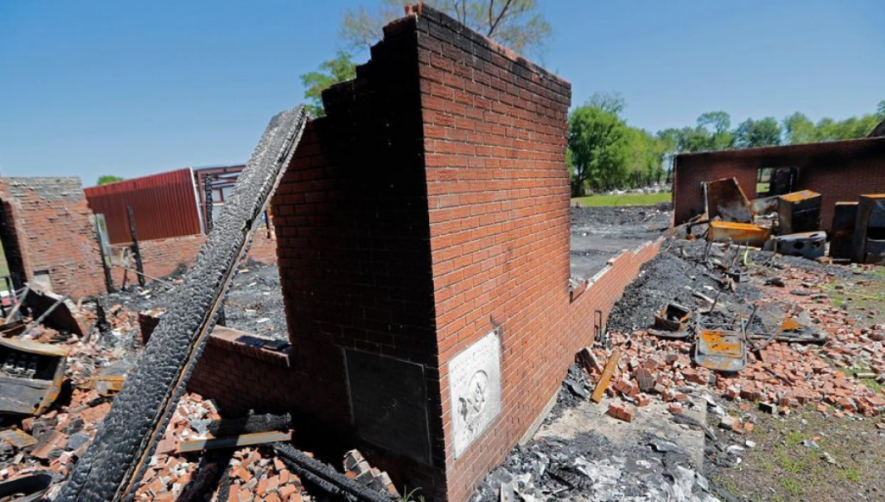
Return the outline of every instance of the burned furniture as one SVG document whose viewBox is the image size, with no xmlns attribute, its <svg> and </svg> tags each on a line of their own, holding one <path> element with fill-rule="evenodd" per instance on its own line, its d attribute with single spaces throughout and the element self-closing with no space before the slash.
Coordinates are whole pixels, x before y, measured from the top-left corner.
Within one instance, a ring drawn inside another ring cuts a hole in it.
<svg viewBox="0 0 885 502">
<path fill-rule="evenodd" d="M 822 198 L 821 194 L 808 190 L 781 195 L 778 199 L 778 206 L 779 234 L 784 235 L 816 231 L 820 229 L 820 215 Z"/>
<path fill-rule="evenodd" d="M 830 256 L 835 259 L 850 260 L 852 256 L 852 247 L 858 208 L 858 202 L 836 202 L 834 210 L 834 214 L 832 226 L 830 250 Z"/>
<path fill-rule="evenodd" d="M 699 320 L 697 324 L 697 339 L 695 344 L 694 355 L 695 362 L 700 366 L 716 371 L 729 373 L 742 371 L 746 366 L 748 353 L 743 329 L 721 324 L 709 324 Z"/>
<path fill-rule="evenodd" d="M 723 221 L 711 221 L 707 237 L 708 242 L 729 242 L 762 248 L 771 235 L 771 229 L 762 227 L 751 223 L 739 223 Z"/>
<path fill-rule="evenodd" d="M 885 194 L 869 194 L 859 196 L 853 243 L 853 261 L 860 263 L 876 264 L 885 261 Z"/>
<path fill-rule="evenodd" d="M 655 327 L 662 330 L 673 331 L 681 331 L 685 330 L 687 324 L 690 319 L 692 312 L 690 309 L 682 305 L 674 303 L 667 303 L 655 316 Z"/>
<path fill-rule="evenodd" d="M 827 234 L 823 231 L 812 231 L 808 232 L 776 236 L 772 238 L 772 250 L 783 255 L 800 256 L 809 259 L 816 259 L 824 256 L 826 249 L 826 240 Z"/>
<path fill-rule="evenodd" d="M 725 221 L 739 223 L 751 223 L 753 216 L 750 203 L 740 186 L 736 178 L 727 178 L 703 183 L 706 205 L 706 213 L 709 220 L 720 218 Z"/>
<path fill-rule="evenodd" d="M 40 415 L 54 402 L 60 392 L 65 373 L 65 363 L 70 350 L 66 347 L 41 343 L 29 340 L 6 338 L 0 338 L 0 413 L 20 415 Z"/>
</svg>

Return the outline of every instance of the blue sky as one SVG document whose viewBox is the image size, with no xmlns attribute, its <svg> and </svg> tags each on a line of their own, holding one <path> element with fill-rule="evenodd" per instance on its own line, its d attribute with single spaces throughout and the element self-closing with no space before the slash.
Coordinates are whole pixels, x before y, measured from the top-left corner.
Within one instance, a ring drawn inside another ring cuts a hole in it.
<svg viewBox="0 0 885 502">
<path fill-rule="evenodd" d="M 0 173 L 6 176 L 79 175 L 88 187 L 103 173 L 131 177 L 183 167 L 242 163 L 247 158 L 270 116 L 303 100 L 299 76 L 335 54 L 341 14 L 351 5 L 372 5 L 372 0 L 307 1 L 285 0 L 208 0 L 129 2 L 113 0 L 0 1 Z M 749 117 L 782 117 L 799 110 L 816 120 L 824 116 L 840 118 L 872 112 L 885 95 L 885 6 L 881 0 L 676 1 L 632 0 L 626 1 L 540 0 L 554 31 L 542 63 L 573 83 L 573 103 L 580 104 L 595 91 L 618 91 L 626 98 L 628 123 L 651 130 L 691 124 L 704 111 L 723 110 L 730 113 L 734 124 Z"/>
</svg>

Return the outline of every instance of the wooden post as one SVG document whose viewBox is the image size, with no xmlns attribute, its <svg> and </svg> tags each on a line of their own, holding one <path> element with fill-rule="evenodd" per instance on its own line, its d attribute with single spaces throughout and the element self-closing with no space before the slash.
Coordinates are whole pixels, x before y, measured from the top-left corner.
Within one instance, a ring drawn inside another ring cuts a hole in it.
<svg viewBox="0 0 885 502">
<path fill-rule="evenodd" d="M 134 213 L 132 206 L 127 206 L 127 211 L 131 237 L 132 239 L 132 247 L 136 262 L 137 277 L 139 285 L 143 288 L 146 284 L 143 263 L 139 245 Z"/>
<path fill-rule="evenodd" d="M 101 221 L 104 222 L 103 216 L 99 214 L 96 218 L 95 227 L 99 250 L 104 273 L 106 287 L 107 293 L 115 293 L 115 288 L 113 282 L 111 267 L 110 263 L 111 257 L 106 256 L 100 226 L 98 219 L 101 216 Z"/>
</svg>

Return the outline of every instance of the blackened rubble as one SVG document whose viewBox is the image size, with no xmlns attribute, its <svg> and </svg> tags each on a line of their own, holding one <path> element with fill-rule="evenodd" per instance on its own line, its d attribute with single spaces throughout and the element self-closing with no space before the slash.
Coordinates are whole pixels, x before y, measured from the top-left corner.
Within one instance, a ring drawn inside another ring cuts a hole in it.
<svg viewBox="0 0 885 502">
<path fill-rule="evenodd" d="M 573 207 L 570 212 L 571 230 L 570 246 L 571 256 L 571 277 L 576 283 L 590 278 L 605 267 L 608 261 L 624 250 L 635 248 L 643 243 L 660 237 L 668 227 L 671 215 L 667 204 L 644 207 Z"/>
<path fill-rule="evenodd" d="M 232 281 L 231 288 L 225 300 L 225 322 L 228 327 L 278 340 L 288 340 L 278 265 L 249 260 L 240 264 Z M 143 289 L 135 284 L 123 290 L 105 296 L 105 308 L 113 308 L 118 305 L 125 310 L 139 312 L 168 310 L 171 294 L 182 285 L 181 273 L 160 281 L 149 282 Z"/>
<path fill-rule="evenodd" d="M 670 302 L 686 305 L 694 305 L 697 301 L 692 293 L 698 293 L 714 298 L 721 291 L 717 279 L 696 263 L 702 259 L 704 251 L 704 243 L 697 241 L 676 241 L 672 240 L 667 242 L 659 255 L 645 265 L 636 280 L 626 289 L 622 298 L 614 307 L 609 318 L 608 327 L 611 331 L 629 332 L 651 326 L 654 320 L 654 314 L 664 305 Z M 736 292 L 723 290 L 721 299 L 731 304 L 743 304 L 758 298 L 759 294 L 754 286 L 746 284 L 736 284 Z"/>
<path fill-rule="evenodd" d="M 288 336 L 279 271 L 276 264 L 270 265 L 250 260 L 239 268 L 225 302 L 226 326 L 240 330 L 279 340 L 287 340 Z"/>
</svg>

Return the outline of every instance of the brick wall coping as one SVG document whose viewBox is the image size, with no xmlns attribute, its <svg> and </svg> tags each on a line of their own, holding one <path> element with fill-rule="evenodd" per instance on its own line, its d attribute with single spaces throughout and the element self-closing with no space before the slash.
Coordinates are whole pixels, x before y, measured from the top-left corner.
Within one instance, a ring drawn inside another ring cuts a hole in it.
<svg viewBox="0 0 885 502">
<path fill-rule="evenodd" d="M 263 342 L 270 341 L 270 338 L 222 326 L 216 326 L 210 336 L 209 343 L 220 348 L 242 354 L 249 357 L 280 366 L 286 367 L 290 366 L 289 356 L 288 352 L 281 352 L 266 349 L 262 347 Z"/>
<path fill-rule="evenodd" d="M 546 69 L 530 61 L 515 51 L 502 45 L 487 37 L 470 29 L 451 17 L 419 2 L 416 6 L 406 6 L 407 17 L 398 19 L 385 26 L 385 34 L 401 29 L 402 22 L 411 16 L 427 18 L 471 40 L 484 46 L 491 51 L 529 70 L 570 89 L 572 84 Z M 485 60 L 484 54 L 473 54 Z"/>
<path fill-rule="evenodd" d="M 606 266 L 595 274 L 590 278 L 585 280 L 579 285 L 570 291 L 570 302 L 573 302 L 602 278 L 606 274 L 614 268 L 615 262 L 628 253 L 635 255 L 639 254 L 647 248 L 660 245 L 666 238 L 660 237 L 654 241 L 649 240 L 631 249 L 624 249 L 615 256 L 608 260 Z"/>
</svg>

